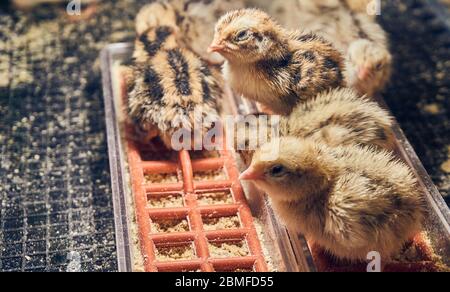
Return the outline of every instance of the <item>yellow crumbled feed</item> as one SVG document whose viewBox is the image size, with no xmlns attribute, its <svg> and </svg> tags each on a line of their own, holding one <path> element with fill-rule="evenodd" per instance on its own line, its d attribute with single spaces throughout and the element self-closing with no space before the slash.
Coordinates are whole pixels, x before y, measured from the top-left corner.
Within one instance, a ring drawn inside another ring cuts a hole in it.
<svg viewBox="0 0 450 292">
<path fill-rule="evenodd" d="M 209 249 L 211 256 L 217 258 L 240 257 L 244 257 L 249 255 L 249 251 L 247 245 L 244 241 L 241 241 L 237 242 L 210 242 L 209 245 Z"/>
<path fill-rule="evenodd" d="M 227 216 L 229 217 L 208 218 L 204 218 L 203 221 L 204 225 L 204 229 L 208 231 L 214 230 L 235 229 L 236 229 L 240 227 L 240 220 L 238 216 Z"/>
<path fill-rule="evenodd" d="M 151 225 L 152 234 L 153 233 L 170 233 L 185 232 L 189 231 L 189 224 L 187 220 L 185 219 L 165 219 L 163 220 L 152 220 Z"/>
<path fill-rule="evenodd" d="M 162 184 L 171 183 L 177 183 L 179 182 L 178 175 L 175 173 L 171 173 L 169 174 L 146 174 L 145 177 L 145 181 L 147 184 L 154 183 L 164 183 Z"/>
<path fill-rule="evenodd" d="M 224 191 L 222 192 L 204 193 L 198 195 L 198 200 L 200 205 L 214 205 L 229 204 L 233 204 L 233 198 L 231 194 L 231 193 Z"/>
<path fill-rule="evenodd" d="M 175 208 L 182 207 L 184 206 L 183 199 L 182 195 L 170 195 L 166 196 L 161 196 L 155 197 L 157 196 L 151 196 L 148 204 L 150 208 Z"/>
<path fill-rule="evenodd" d="M 186 245 L 178 246 L 167 246 L 157 247 L 156 253 L 156 257 L 157 261 L 163 262 L 172 261 L 187 260 L 191 260 L 195 258 L 195 252 L 191 243 Z"/>
</svg>

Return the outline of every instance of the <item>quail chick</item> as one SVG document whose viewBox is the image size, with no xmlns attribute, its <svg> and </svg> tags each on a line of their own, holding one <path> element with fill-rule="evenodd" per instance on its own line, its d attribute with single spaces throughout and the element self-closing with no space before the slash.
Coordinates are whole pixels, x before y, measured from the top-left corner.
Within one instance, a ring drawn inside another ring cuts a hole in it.
<svg viewBox="0 0 450 292">
<path fill-rule="evenodd" d="M 258 9 L 244 9 L 227 13 L 217 22 L 214 40 L 210 47 L 210 51 L 218 52 L 225 57 L 224 74 L 234 91 L 260 103 L 269 108 L 272 112 L 285 115 L 289 114 L 297 103 L 313 97 L 318 93 L 325 90 L 345 85 L 343 78 L 343 60 L 341 54 L 328 42 L 313 34 L 302 34 L 298 32 L 285 30 L 267 14 Z"/>
<path fill-rule="evenodd" d="M 151 4 L 148 4 L 142 7 L 138 13 L 135 20 L 135 27 L 137 35 L 140 36 L 150 29 L 154 29 L 157 27 L 170 27 L 173 31 L 176 38 L 179 31 L 177 10 L 171 4 L 166 1 L 159 1 Z"/>
<path fill-rule="evenodd" d="M 409 168 L 387 152 L 378 152 L 373 149 L 354 146 L 331 148 L 312 141 L 289 137 L 285 137 L 264 145 L 255 153 L 250 168 L 241 175 L 241 180 L 252 180 L 257 187 L 268 194 L 276 212 L 289 228 L 302 233 L 312 242 L 321 246 L 340 259 L 355 261 L 364 261 L 370 251 L 378 251 L 384 259 L 388 260 L 402 249 L 405 243 L 420 231 L 425 212 L 425 203 L 416 181 Z M 265 154 L 275 148 L 279 147 L 278 159 L 270 160 L 266 159 Z"/>
<path fill-rule="evenodd" d="M 129 95 L 128 102 L 129 116 L 140 128 L 149 133 L 149 140 L 157 135 L 161 137 L 167 147 L 172 148 L 171 141 L 174 133 L 184 129 L 194 134 L 194 125 L 201 125 L 202 136 L 219 121 L 218 106 L 218 100 L 222 95 L 222 82 L 219 70 L 210 67 L 192 52 L 183 48 L 178 45 L 175 24 L 170 23 L 171 8 L 162 3 L 154 3 L 143 8 L 137 18 L 137 32 L 142 32 L 137 38 L 135 48 L 131 77 L 129 81 Z"/>
<path fill-rule="evenodd" d="M 346 80 L 349 86 L 355 88 L 358 92 L 372 96 L 380 92 L 385 88 L 391 77 L 392 71 L 392 57 L 385 44 L 379 44 L 367 39 L 362 39 L 354 41 L 350 44 L 346 60 Z"/>
<path fill-rule="evenodd" d="M 288 135 L 293 135 L 298 137 L 311 138 L 316 141 L 323 142 L 330 146 L 336 146 L 356 144 L 363 145 L 370 145 L 380 148 L 390 150 L 395 149 L 395 141 L 392 131 L 392 118 L 388 112 L 380 107 L 377 103 L 359 95 L 352 89 L 344 88 L 321 93 L 315 98 L 297 106 L 287 120 Z"/>
<path fill-rule="evenodd" d="M 220 17 L 227 12 L 237 9 L 244 8 L 244 0 L 238 0 L 170 0 L 169 2 L 175 9 L 177 13 L 179 26 L 183 36 L 181 40 L 185 46 L 189 48 L 204 59 L 213 64 L 222 64 L 224 61 L 223 57 L 216 53 L 208 53 L 207 49 L 213 38 L 214 34 L 214 26 Z"/>
<path fill-rule="evenodd" d="M 339 0 L 273 0 L 269 10 L 282 24 L 291 29 L 301 28 L 315 33 L 325 38 L 338 48 L 345 57 L 345 78 L 347 85 L 356 89 L 362 94 L 367 94 L 371 96 L 383 90 L 391 76 L 392 58 L 389 48 L 386 34 L 376 20 L 365 12 L 360 13 L 353 11 L 349 1 Z"/>
<path fill-rule="evenodd" d="M 278 125 L 273 123 L 271 118 L 268 123 L 263 119 L 259 119 L 252 123 L 239 124 L 240 128 L 246 129 L 247 135 L 235 135 L 235 148 L 242 157 L 245 163 L 249 163 L 254 151 L 260 144 L 271 140 L 274 132 L 278 130 L 279 136 L 294 136 L 300 138 L 310 138 L 317 142 L 324 143 L 332 147 L 350 145 L 360 145 L 373 146 L 380 149 L 393 150 L 395 146 L 395 139 L 391 129 L 393 120 L 390 114 L 376 103 L 359 95 L 352 89 L 336 89 L 321 93 L 312 99 L 297 105 L 289 116 L 281 117 Z M 260 140 L 261 134 L 266 138 Z"/>
</svg>

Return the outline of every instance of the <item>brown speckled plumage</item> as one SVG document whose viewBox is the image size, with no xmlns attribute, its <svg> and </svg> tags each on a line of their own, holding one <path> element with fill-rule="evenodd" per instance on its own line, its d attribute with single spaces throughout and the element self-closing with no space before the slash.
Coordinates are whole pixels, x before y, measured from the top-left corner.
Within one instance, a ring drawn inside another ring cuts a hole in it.
<svg viewBox="0 0 450 292">
<path fill-rule="evenodd" d="M 166 25 L 145 28 L 137 23 L 138 31 L 144 31 L 136 40 L 133 70 L 129 92 L 129 115 L 134 122 L 146 131 L 160 135 L 167 147 L 171 147 L 171 139 L 173 134 L 181 128 L 193 132 L 195 123 L 202 124 L 202 134 L 213 127 L 215 122 L 219 121 L 218 102 L 222 94 L 222 82 L 218 70 L 209 66 L 191 51 L 180 46 L 177 41 L 177 32 L 176 23 L 169 23 L 169 19 L 175 20 L 174 10 L 165 3 L 154 3 L 143 8 L 136 21 L 153 19 L 152 23 L 162 23 Z M 148 17 L 143 17 L 144 13 L 148 13 Z M 155 16 L 156 11 L 161 12 Z"/>
<path fill-rule="evenodd" d="M 345 85 L 343 78 L 343 59 L 341 55 L 330 43 L 315 35 L 286 30 L 279 25 L 268 15 L 260 10 L 252 9 L 245 9 L 231 12 L 223 16 L 216 26 L 216 33 L 212 48 L 220 47 L 220 52 L 227 60 L 224 69 L 225 76 L 234 90 L 248 98 L 259 102 L 276 113 L 289 114 L 298 102 L 307 100 L 328 89 L 340 87 Z"/>
<path fill-rule="evenodd" d="M 303 103 L 298 104 L 290 115 L 286 117 L 281 117 L 279 126 L 281 136 L 295 136 L 301 138 L 310 138 L 318 142 L 324 143 L 332 147 L 356 144 L 377 147 L 383 149 L 392 150 L 395 146 L 395 140 L 391 130 L 392 122 L 392 118 L 388 112 L 380 107 L 377 103 L 359 95 L 351 89 L 337 89 L 322 93 L 316 97 Z M 267 124 L 259 123 L 256 126 L 247 124 L 241 126 L 247 128 L 250 134 L 246 137 L 245 144 L 245 149 L 241 148 L 239 152 L 246 163 L 250 162 L 254 151 L 247 146 L 250 144 L 249 140 L 257 141 L 257 136 L 263 131 L 268 134 L 267 140 L 271 139 L 271 130 L 265 129 Z M 237 135 L 235 144 L 238 145 L 238 139 L 242 139 L 242 136 Z M 274 125 L 268 124 L 269 127 Z"/>
<path fill-rule="evenodd" d="M 309 140 L 287 137 L 265 145 L 256 152 L 249 170 L 244 175 L 253 177 L 255 184 L 269 195 L 276 212 L 289 228 L 303 233 L 310 241 L 320 245 L 338 258 L 352 260 L 365 260 L 368 253 L 372 251 L 378 251 L 384 260 L 388 260 L 402 249 L 404 244 L 420 231 L 425 212 L 424 198 L 410 169 L 388 152 L 380 152 L 373 148 L 364 148 L 354 146 L 331 148 Z M 277 159 L 268 161 L 261 159 L 261 154 L 278 146 L 281 152 Z"/>
<path fill-rule="evenodd" d="M 356 144 L 371 145 L 384 149 L 391 150 L 395 147 L 395 143 L 391 128 L 392 126 L 392 118 L 388 112 L 380 107 L 377 103 L 359 95 L 353 89 L 338 89 L 320 94 L 315 98 L 298 105 L 289 117 L 288 121 L 289 129 L 288 134 L 300 137 L 310 137 L 317 141 L 321 141 L 330 146 L 336 146 Z"/>
<path fill-rule="evenodd" d="M 266 9 L 288 29 L 301 29 L 319 34 L 333 44 L 345 57 L 345 79 L 349 87 L 353 87 L 362 94 L 374 95 L 382 91 L 391 78 L 392 56 L 389 50 L 389 44 L 387 34 L 372 15 L 368 15 L 366 9 L 370 10 L 375 2 L 357 0 L 353 1 L 337 0 L 272 0 Z"/>
</svg>

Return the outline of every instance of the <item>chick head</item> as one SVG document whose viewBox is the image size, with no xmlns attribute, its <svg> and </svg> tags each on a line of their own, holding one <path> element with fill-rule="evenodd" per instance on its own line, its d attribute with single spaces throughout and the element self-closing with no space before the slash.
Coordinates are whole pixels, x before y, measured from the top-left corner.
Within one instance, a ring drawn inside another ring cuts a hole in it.
<svg viewBox="0 0 450 292">
<path fill-rule="evenodd" d="M 216 26 L 214 39 L 209 49 L 210 52 L 215 52 L 219 53 L 229 61 L 233 61 L 245 63 L 251 63 L 256 62 L 269 56 L 279 41 L 277 36 L 282 28 L 267 14 L 257 9 L 242 9 L 229 12 L 220 18 Z"/>
<path fill-rule="evenodd" d="M 347 59 L 347 69 L 349 73 L 349 85 L 357 88 L 363 91 L 368 87 L 381 87 L 386 83 L 390 76 L 392 61 L 392 57 L 389 51 L 383 46 L 377 44 L 369 40 L 363 39 L 353 42 L 349 47 Z M 368 90 L 364 93 L 374 93 Z"/>
<path fill-rule="evenodd" d="M 292 137 L 283 137 L 274 139 L 257 150 L 254 155 L 250 166 L 240 177 L 241 180 L 253 181 L 257 187 L 268 194 L 273 200 L 290 201 L 304 199 L 327 190 L 330 185 L 335 172 L 332 161 L 326 161 L 324 152 L 320 145 L 312 141 L 299 139 Z M 268 159 L 268 153 L 273 153 L 274 149 L 278 149 L 278 154 L 276 158 L 272 159 Z"/>
</svg>

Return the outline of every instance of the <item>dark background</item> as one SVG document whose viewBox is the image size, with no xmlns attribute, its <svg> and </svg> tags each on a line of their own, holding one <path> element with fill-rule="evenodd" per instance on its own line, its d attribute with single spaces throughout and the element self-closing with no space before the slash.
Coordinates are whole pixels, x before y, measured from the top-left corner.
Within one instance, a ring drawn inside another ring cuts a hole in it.
<svg viewBox="0 0 450 292">
<path fill-rule="evenodd" d="M 29 13 L 0 9 L 0 149 L 1 153 L 0 176 L 0 271 L 64 271 L 78 268 L 74 263 L 80 257 L 82 271 L 113 271 L 117 270 L 109 169 L 106 143 L 99 57 L 100 50 L 110 43 L 134 40 L 133 19 L 140 6 L 149 1 L 131 0 L 104 0 L 94 17 L 80 23 L 70 22 L 60 8 L 39 8 Z M 395 61 L 395 71 L 392 82 L 384 96 L 434 181 L 445 198 L 450 195 L 450 143 L 449 139 L 450 57 L 450 31 L 428 6 L 431 1 L 392 0 L 385 1 L 380 22 L 390 34 Z"/>
</svg>

